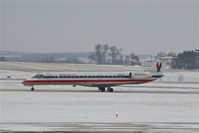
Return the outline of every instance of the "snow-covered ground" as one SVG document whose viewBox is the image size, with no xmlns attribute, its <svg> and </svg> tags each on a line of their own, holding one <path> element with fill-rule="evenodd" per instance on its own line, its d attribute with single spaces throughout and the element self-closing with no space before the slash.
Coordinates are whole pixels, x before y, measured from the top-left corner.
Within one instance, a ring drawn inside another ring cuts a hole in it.
<svg viewBox="0 0 199 133">
<path fill-rule="evenodd" d="M 180 82 L 199 82 L 199 72 L 164 72 L 165 77 L 164 75 L 164 77 L 159 80 L 161 81 L 165 81 Z"/>
<path fill-rule="evenodd" d="M 118 87 L 114 87 L 114 93 L 104 92 L 99 92 L 97 88 L 77 86 L 78 87 L 66 86 L 36 86 L 36 92 L 31 92 L 29 87 L 24 87 L 21 83 L 22 80 L 33 76 L 37 71 L 26 69 L 28 71 L 21 71 L 14 69 L 13 64 L 12 69 L 5 69 L 1 66 L 0 75 L 0 131 L 6 130 L 13 131 L 88 131 L 93 132 L 122 131 L 120 132 L 129 131 L 127 132 L 139 131 L 155 133 L 164 132 L 171 133 L 175 132 L 184 133 L 198 133 L 199 131 L 199 72 L 183 71 L 165 72 L 163 78 L 157 81 L 151 83 L 139 85 L 126 85 Z M 87 70 L 86 67 L 82 68 L 73 66 L 66 66 L 72 70 Z M 114 66 L 109 68 L 105 66 L 110 72 L 113 67 L 115 67 L 114 70 L 120 69 L 120 71 L 123 67 Z M 104 71 L 104 69 L 96 68 L 100 71 Z M 7 78 L 7 76 L 11 76 L 11 78 Z"/>
<path fill-rule="evenodd" d="M 84 64 L 71 64 L 51 63 L 41 63 L 21 62 L 0 62 L 0 79 L 6 79 L 8 75 L 9 76 L 14 79 L 24 79 L 31 78 L 34 74 L 39 73 L 52 73 L 57 72 L 61 73 L 74 72 L 115 72 L 135 71 L 139 71 L 146 70 L 146 68 L 140 67 L 127 66 L 117 65 L 104 65 Z M 169 69 L 164 72 L 164 77 L 159 80 L 162 81 L 181 82 L 199 82 L 199 70 L 190 71 L 184 70 L 175 70 Z"/>
<path fill-rule="evenodd" d="M 122 71 L 138 70 L 142 70 L 146 68 L 138 67 L 129 66 L 117 65 L 104 65 L 86 64 L 73 64 L 55 63 L 42 63 L 24 62 L 0 62 L 0 70 L 13 70 L 17 71 L 34 72 L 74 72 L 84 72 L 91 71 L 89 72 L 106 71 L 104 72 L 115 71 L 115 72 Z"/>
<path fill-rule="evenodd" d="M 153 131 L 151 127 L 156 127 L 155 131 L 165 131 L 169 130 L 179 132 L 186 132 L 186 133 L 199 131 L 199 93 L 192 90 L 190 90 L 188 94 L 180 91 L 174 92 L 158 91 L 136 90 L 134 92 L 133 88 L 123 89 L 123 87 L 118 87 L 118 91 L 111 93 L 106 92 L 102 93 L 87 87 L 79 87 L 73 88 L 70 86 L 65 86 L 61 89 L 57 87 L 49 87 L 45 86 L 43 87 L 38 87 L 37 91 L 33 92 L 23 89 L 7 91 L 1 91 L 1 105 L 0 118 L 1 130 L 24 131 L 57 131 L 70 130 L 74 131 L 78 130 L 83 131 L 99 131 L 104 129 L 105 131 L 109 130 L 114 131 L 133 131 L 136 129 L 139 131 L 145 131 L 149 130 Z M 90 129 L 90 126 L 85 126 L 86 123 L 93 124 L 99 123 L 93 127 L 95 128 Z M 134 128 L 129 128 L 130 126 L 134 126 Z M 71 124 L 75 125 L 67 127 Z"/>
</svg>

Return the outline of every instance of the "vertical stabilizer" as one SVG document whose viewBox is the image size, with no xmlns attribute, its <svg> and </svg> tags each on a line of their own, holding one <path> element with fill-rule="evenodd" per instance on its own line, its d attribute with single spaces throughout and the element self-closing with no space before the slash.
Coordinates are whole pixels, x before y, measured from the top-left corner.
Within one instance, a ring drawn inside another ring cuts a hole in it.
<svg viewBox="0 0 199 133">
<path fill-rule="evenodd" d="M 165 68 L 168 61 L 168 59 L 164 58 L 160 58 L 156 60 L 150 70 L 152 72 L 158 72 L 158 73 L 162 71 L 162 69 L 164 69 Z"/>
<path fill-rule="evenodd" d="M 149 71 L 154 72 L 161 72 L 162 64 L 160 60 L 158 60 L 160 59 L 156 60 L 151 68 L 151 70 Z"/>
</svg>

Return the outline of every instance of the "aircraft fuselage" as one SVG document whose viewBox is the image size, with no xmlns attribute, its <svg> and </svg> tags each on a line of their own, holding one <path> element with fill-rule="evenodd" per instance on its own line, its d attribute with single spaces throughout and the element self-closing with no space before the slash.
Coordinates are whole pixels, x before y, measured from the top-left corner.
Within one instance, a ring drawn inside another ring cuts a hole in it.
<svg viewBox="0 0 199 133">
<path fill-rule="evenodd" d="M 23 81 L 23 83 L 25 86 L 44 85 L 77 85 L 93 87 L 108 87 L 121 85 L 126 84 L 140 84 L 144 83 L 151 82 L 163 76 L 163 75 L 158 73 L 144 72 L 131 72 L 127 73 L 95 73 L 75 74 L 66 74 L 50 75 L 38 74 L 33 77 L 33 78 Z"/>
</svg>

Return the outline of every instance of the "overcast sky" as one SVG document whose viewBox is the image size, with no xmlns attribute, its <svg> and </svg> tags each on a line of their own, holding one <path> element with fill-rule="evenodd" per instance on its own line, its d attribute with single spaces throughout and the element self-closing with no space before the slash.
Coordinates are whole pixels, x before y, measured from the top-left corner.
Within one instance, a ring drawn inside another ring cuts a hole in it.
<svg viewBox="0 0 199 133">
<path fill-rule="evenodd" d="M 32 52 L 66 52 L 89 51 L 93 51 L 94 45 L 99 43 L 113 45 L 123 48 L 124 53 L 128 53 L 133 52 L 141 54 L 154 54 L 160 51 L 170 52 L 168 51 L 180 52 L 184 50 L 199 48 L 199 1 L 149 1 L 101 1 L 51 1 L 5 1 L 1 1 L 1 36 L 1 50 L 6 50 Z"/>
</svg>

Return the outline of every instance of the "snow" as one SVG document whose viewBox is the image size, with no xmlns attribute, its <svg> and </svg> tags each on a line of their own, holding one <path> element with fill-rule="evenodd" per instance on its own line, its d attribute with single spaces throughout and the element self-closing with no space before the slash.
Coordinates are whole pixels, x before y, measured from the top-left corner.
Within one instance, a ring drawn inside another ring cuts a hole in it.
<svg viewBox="0 0 199 133">
<path fill-rule="evenodd" d="M 172 94 L 150 94 L 142 93 L 138 94 L 130 93 L 113 93 L 83 92 L 79 93 L 71 92 L 61 92 L 1 92 L 1 108 L 1 121 L 6 122 L 41 122 L 45 121 L 62 122 L 129 122 L 161 122 L 159 121 L 168 122 L 181 122 L 179 121 L 188 122 L 199 122 L 199 99 L 198 95 L 192 94 L 180 94 L 176 95 Z M 119 116 L 116 121 L 115 117 L 116 112 Z"/>
<path fill-rule="evenodd" d="M 199 82 L 199 72 L 165 72 L 164 74 L 165 76 L 159 80 L 162 81 L 169 81 L 178 82 L 176 81 L 183 82 Z"/>
<path fill-rule="evenodd" d="M 103 71 L 107 72 L 111 71 L 120 72 L 134 70 L 142 70 L 146 68 L 129 66 L 115 65 L 104 65 L 86 64 L 75 64 L 49 63 L 42 63 L 24 62 L 0 62 L 0 70 L 12 70 L 17 71 L 34 72 L 89 72 L 87 71 L 92 72 Z"/>
<path fill-rule="evenodd" d="M 92 131 L 137 131 L 160 132 L 163 130 L 165 132 L 186 132 L 186 133 L 199 131 L 199 72 L 186 71 L 166 72 L 164 74 L 165 76 L 157 81 L 145 84 L 137 85 L 125 85 L 116 87 L 112 87 L 116 90 L 112 93 L 106 92 L 100 92 L 96 89 L 98 88 L 77 86 L 78 87 L 66 86 L 36 86 L 36 91 L 31 92 L 29 87 L 24 86 L 20 83 L 25 79 L 31 77 L 38 72 L 26 69 L 28 71 L 21 71 L 14 69 L 9 70 L 5 69 L 0 69 L 0 131 L 6 130 L 15 131 Z M 72 64 L 67 70 L 86 70 L 86 67 L 82 69 L 79 65 L 75 68 Z M 120 73 L 123 70 L 121 66 L 112 66 L 108 71 L 120 69 Z M 98 69 L 98 71 L 103 70 L 106 68 Z M 23 64 L 25 68 L 27 64 Z M 11 76 L 11 78 L 7 78 L 7 76 Z M 115 117 L 117 113 L 119 117 Z M 44 68 L 41 63 L 41 68 Z M 57 72 L 62 72 L 61 70 Z"/>
<path fill-rule="evenodd" d="M 59 123 L 105 123 L 152 123 L 199 123 L 199 94 L 193 94 L 152 93 L 142 93 L 124 92 L 120 93 L 118 92 L 112 93 L 92 91 L 83 91 L 75 92 L 66 91 L 71 89 L 70 86 L 65 86 L 65 91 L 37 91 L 33 92 L 27 91 L 1 91 L 1 123 L 9 123 L 1 125 L 3 129 L 18 130 L 17 124 L 12 123 L 46 123 L 50 122 Z M 31 130 L 35 131 L 41 128 L 29 128 L 26 126 L 31 126 L 31 124 L 21 124 L 24 125 L 22 129 Z M 48 129 L 49 127 L 44 128 L 45 126 L 41 129 L 42 131 L 47 130 L 54 130 L 52 129 Z M 80 87 L 79 90 L 84 89 L 88 89 Z M 115 114 L 118 114 L 118 117 L 116 118 Z M 35 124 L 34 127 L 38 127 Z"/>
</svg>

